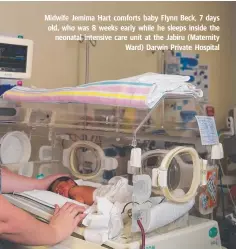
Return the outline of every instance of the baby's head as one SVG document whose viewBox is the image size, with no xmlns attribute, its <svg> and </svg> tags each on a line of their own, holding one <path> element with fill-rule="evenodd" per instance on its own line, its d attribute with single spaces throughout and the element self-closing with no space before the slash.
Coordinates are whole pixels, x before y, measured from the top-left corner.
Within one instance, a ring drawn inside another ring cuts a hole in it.
<svg viewBox="0 0 236 249">
<path fill-rule="evenodd" d="M 73 187 L 77 186 L 76 182 L 72 179 L 69 177 L 61 177 L 52 182 L 48 189 L 48 191 L 50 191 L 61 195 L 68 198 L 69 196 L 69 190 Z"/>
</svg>

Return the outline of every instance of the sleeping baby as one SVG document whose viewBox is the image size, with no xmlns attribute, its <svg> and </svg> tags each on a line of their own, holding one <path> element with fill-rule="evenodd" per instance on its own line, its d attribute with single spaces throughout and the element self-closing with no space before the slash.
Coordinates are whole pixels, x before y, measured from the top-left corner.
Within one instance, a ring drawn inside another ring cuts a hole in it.
<svg viewBox="0 0 236 249">
<path fill-rule="evenodd" d="M 69 177 L 60 177 L 51 184 L 48 190 L 55 193 L 59 194 L 63 196 L 91 206 L 96 200 L 96 197 L 105 197 L 113 203 L 118 202 L 123 203 L 132 201 L 132 193 L 128 185 L 127 179 L 120 177 L 113 177 L 108 183 L 108 185 L 102 185 L 97 188 L 89 186 L 79 186 L 74 180 Z"/>
</svg>

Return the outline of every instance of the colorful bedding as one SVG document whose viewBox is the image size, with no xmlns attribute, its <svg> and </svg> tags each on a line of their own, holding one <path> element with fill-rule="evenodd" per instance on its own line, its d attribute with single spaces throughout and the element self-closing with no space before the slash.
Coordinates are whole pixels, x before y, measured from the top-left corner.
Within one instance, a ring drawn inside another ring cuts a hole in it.
<svg viewBox="0 0 236 249">
<path fill-rule="evenodd" d="M 196 97 L 202 97 L 203 95 L 202 91 L 196 88 L 192 85 L 188 83 L 189 77 L 184 76 L 166 75 L 151 73 L 141 75 L 119 80 L 117 80 L 96 82 L 82 85 L 75 87 L 69 87 L 53 89 L 42 89 L 17 86 L 7 91 L 3 94 L 3 99 L 18 102 L 28 102 L 51 103 L 76 103 L 91 104 L 115 106 L 119 106 L 144 109 L 151 108 L 157 104 L 162 98 L 168 95 L 184 95 Z"/>
</svg>

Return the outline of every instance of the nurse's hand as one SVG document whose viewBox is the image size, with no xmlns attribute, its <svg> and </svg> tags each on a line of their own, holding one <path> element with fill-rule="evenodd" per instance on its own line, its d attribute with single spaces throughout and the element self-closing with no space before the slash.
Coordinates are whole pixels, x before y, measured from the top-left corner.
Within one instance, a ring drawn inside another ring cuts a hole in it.
<svg viewBox="0 0 236 249">
<path fill-rule="evenodd" d="M 79 206 L 73 203 L 66 203 L 60 208 L 56 205 L 55 209 L 54 214 L 51 219 L 49 225 L 50 226 L 54 229 L 56 236 L 56 240 L 59 242 L 64 240 L 72 234 L 80 222 L 85 218 L 86 214 L 82 214 L 85 210 L 85 208 L 81 206 Z"/>
<path fill-rule="evenodd" d="M 53 174 L 55 175 L 51 175 L 39 180 L 37 180 L 38 182 L 38 188 L 36 189 L 43 190 L 47 190 L 51 184 L 53 182 L 57 179 L 61 177 L 70 177 L 70 175 L 66 174 Z"/>
</svg>

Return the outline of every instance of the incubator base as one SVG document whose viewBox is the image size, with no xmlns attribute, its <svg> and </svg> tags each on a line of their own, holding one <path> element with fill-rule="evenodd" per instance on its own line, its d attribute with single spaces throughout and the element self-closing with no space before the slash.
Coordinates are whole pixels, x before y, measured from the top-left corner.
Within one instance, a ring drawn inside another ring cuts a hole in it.
<svg viewBox="0 0 236 249">
<path fill-rule="evenodd" d="M 216 221 L 189 216 L 188 222 L 188 226 L 170 231 L 165 233 L 159 234 L 148 234 L 146 237 L 146 244 L 145 249 L 173 249 L 177 248 L 182 249 L 218 249 L 222 248 L 221 243 L 218 225 Z M 114 241 L 110 241 L 105 244 L 110 247 L 116 249 L 140 249 L 140 241 L 133 242 L 128 244 L 124 244 L 118 243 Z"/>
<path fill-rule="evenodd" d="M 186 215 L 177 222 L 171 224 L 156 231 L 146 235 L 146 244 L 145 249 L 173 249 L 177 248 L 182 249 L 221 249 L 221 243 L 218 225 L 219 224 L 215 221 Z M 6 198 L 13 204 L 46 221 L 50 216 L 52 209 L 43 205 L 27 199 L 22 199 L 22 197 L 10 195 L 5 195 Z M 126 238 L 120 238 L 114 241 L 107 241 L 105 244 L 106 247 L 117 249 L 140 249 L 141 237 L 138 233 L 132 236 L 128 234 Z M 61 249 L 63 243 L 63 249 L 68 249 L 75 248 L 75 246 L 81 244 L 81 236 L 83 233 L 83 229 L 79 228 L 78 229 L 75 236 L 80 237 L 80 238 L 71 237 L 60 245 L 52 247 L 45 247 L 45 249 Z M 100 248 L 96 245 L 92 246 L 90 242 L 85 242 L 83 248 Z"/>
</svg>

